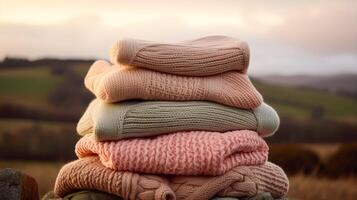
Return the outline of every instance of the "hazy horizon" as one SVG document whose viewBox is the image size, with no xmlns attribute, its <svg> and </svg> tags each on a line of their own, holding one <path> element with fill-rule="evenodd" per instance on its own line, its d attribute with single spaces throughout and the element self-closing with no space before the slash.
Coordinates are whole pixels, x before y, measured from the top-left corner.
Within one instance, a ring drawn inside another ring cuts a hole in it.
<svg viewBox="0 0 357 200">
<path fill-rule="evenodd" d="M 50 1 L 38 0 L 23 1 L 19 0 L 8 1 L 0 0 L 1 5 L 0 10 L 0 60 L 7 56 L 35 59 L 43 57 L 68 58 L 97 58 L 108 59 L 108 50 L 115 41 L 122 37 L 131 37 L 140 39 L 170 42 L 192 39 L 209 35 L 229 35 L 249 42 L 251 51 L 250 71 L 252 75 L 281 74 L 293 75 L 298 74 L 330 75 L 344 73 L 357 73 L 357 2 L 352 0 L 338 1 L 304 1 L 292 2 L 274 0 L 266 4 L 262 1 L 251 1 L 247 2 L 234 0 L 216 1 L 159 1 L 120 1 L 116 0 L 94 1 L 84 1 L 54 0 Z"/>
</svg>

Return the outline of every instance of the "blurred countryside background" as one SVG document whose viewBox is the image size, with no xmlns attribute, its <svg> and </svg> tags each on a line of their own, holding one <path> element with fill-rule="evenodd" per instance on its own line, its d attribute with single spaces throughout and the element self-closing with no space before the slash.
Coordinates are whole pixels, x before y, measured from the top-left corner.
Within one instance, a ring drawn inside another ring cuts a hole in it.
<svg viewBox="0 0 357 200">
<path fill-rule="evenodd" d="M 0 169 L 8 167 L 17 168 L 35 177 L 39 184 L 41 195 L 52 189 L 56 175 L 63 164 L 76 158 L 74 154 L 74 146 L 79 137 L 76 133 L 75 126 L 90 100 L 94 98 L 84 87 L 83 79 L 89 67 L 95 59 L 108 59 L 108 50 L 119 37 L 130 37 L 155 41 L 172 42 L 196 38 L 209 35 L 229 35 L 249 42 L 251 50 L 251 58 L 249 72 L 254 84 L 262 94 L 265 100 L 277 110 L 281 118 L 280 130 L 268 140 L 270 148 L 270 160 L 282 166 L 289 176 L 291 183 L 289 195 L 292 199 L 356 199 L 357 193 L 357 68 L 357 1 L 348 0 L 336 1 L 242 1 L 235 0 L 213 1 L 209 0 L 187 1 L 153 1 L 105 0 L 101 1 L 37 0 L 0 0 Z"/>
</svg>

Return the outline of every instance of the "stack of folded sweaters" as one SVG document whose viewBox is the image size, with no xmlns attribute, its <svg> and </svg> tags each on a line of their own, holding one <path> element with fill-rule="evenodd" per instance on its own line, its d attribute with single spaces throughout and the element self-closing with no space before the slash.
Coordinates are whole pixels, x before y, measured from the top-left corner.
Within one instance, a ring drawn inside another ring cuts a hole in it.
<svg viewBox="0 0 357 200">
<path fill-rule="evenodd" d="M 211 36 L 195 40 L 172 44 L 159 43 L 130 39 L 120 40 L 110 51 L 111 64 L 105 61 L 97 61 L 91 67 L 85 78 L 85 86 L 98 97 L 91 102 L 78 124 L 77 129 L 78 133 L 83 136 L 76 145 L 75 150 L 78 160 L 68 163 L 60 170 L 55 184 L 54 193 L 60 197 L 79 195 L 96 196 L 101 199 L 123 199 L 158 200 L 190 199 L 194 200 L 255 198 L 261 196 L 267 199 L 283 198 L 288 190 L 288 180 L 283 170 L 276 165 L 268 161 L 268 146 L 262 138 L 273 135 L 279 125 L 279 117 L 273 108 L 263 102 L 262 97 L 252 84 L 247 75 L 249 60 L 249 49 L 246 43 L 227 36 Z"/>
</svg>

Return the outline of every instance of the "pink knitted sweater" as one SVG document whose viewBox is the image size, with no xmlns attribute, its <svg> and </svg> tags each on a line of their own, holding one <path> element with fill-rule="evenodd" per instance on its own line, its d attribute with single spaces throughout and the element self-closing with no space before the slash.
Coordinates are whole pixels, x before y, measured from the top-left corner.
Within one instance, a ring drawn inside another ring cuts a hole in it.
<svg viewBox="0 0 357 200">
<path fill-rule="evenodd" d="M 160 176 L 114 171 L 103 166 L 97 157 L 88 157 L 66 164 L 60 171 L 56 181 L 54 190 L 56 194 L 62 197 L 77 190 L 89 189 L 93 189 L 117 195 L 124 199 L 141 200 L 205 200 L 211 199 L 215 196 L 226 197 L 234 197 L 238 198 L 245 197 L 251 197 L 263 192 L 267 192 L 271 193 L 273 197 L 279 198 L 285 196 L 288 190 L 289 184 L 288 180 L 282 169 L 273 163 L 267 162 L 265 164 L 257 166 L 238 166 L 220 176 Z"/>
<path fill-rule="evenodd" d="M 156 100 L 175 100 L 179 101 L 196 100 L 204 100 L 211 101 L 235 107 L 250 109 L 258 107 L 263 101 L 262 97 L 252 84 L 246 74 L 242 74 L 236 71 L 227 72 L 222 74 L 204 77 L 193 77 L 173 75 L 139 68 L 111 66 L 107 61 L 97 61 L 90 68 L 85 78 L 85 86 L 99 98 L 107 102 L 115 102 L 133 99 Z"/>
<path fill-rule="evenodd" d="M 222 133 L 216 132 L 193 131 L 189 132 L 180 132 L 148 138 L 139 138 L 116 141 L 100 142 L 96 141 L 93 135 L 83 136 L 76 145 L 75 151 L 78 157 L 82 158 L 87 156 L 98 155 L 102 163 L 107 167 L 120 171 L 126 171 L 159 174 L 194 175 L 218 175 L 222 174 L 236 166 L 247 165 L 260 165 L 267 161 L 268 153 L 268 147 L 264 140 L 255 132 L 246 130 Z"/>
</svg>

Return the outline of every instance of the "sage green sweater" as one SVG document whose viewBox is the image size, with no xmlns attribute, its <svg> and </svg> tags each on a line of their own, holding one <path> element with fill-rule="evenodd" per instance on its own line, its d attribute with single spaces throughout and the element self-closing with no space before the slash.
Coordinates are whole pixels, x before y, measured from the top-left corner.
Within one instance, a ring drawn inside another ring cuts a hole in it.
<svg viewBox="0 0 357 200">
<path fill-rule="evenodd" d="M 279 125 L 279 118 L 275 110 L 268 105 L 264 103 L 256 109 L 248 110 L 232 107 L 206 101 L 129 101 L 112 104 L 107 104 L 97 99 L 92 101 L 78 123 L 77 128 L 77 132 L 82 135 L 93 133 L 98 141 L 115 140 L 136 137 L 145 137 L 181 131 L 202 131 L 225 132 L 233 130 L 243 130 L 245 129 L 257 131 L 263 138 L 272 135 L 277 129 Z"/>
</svg>

